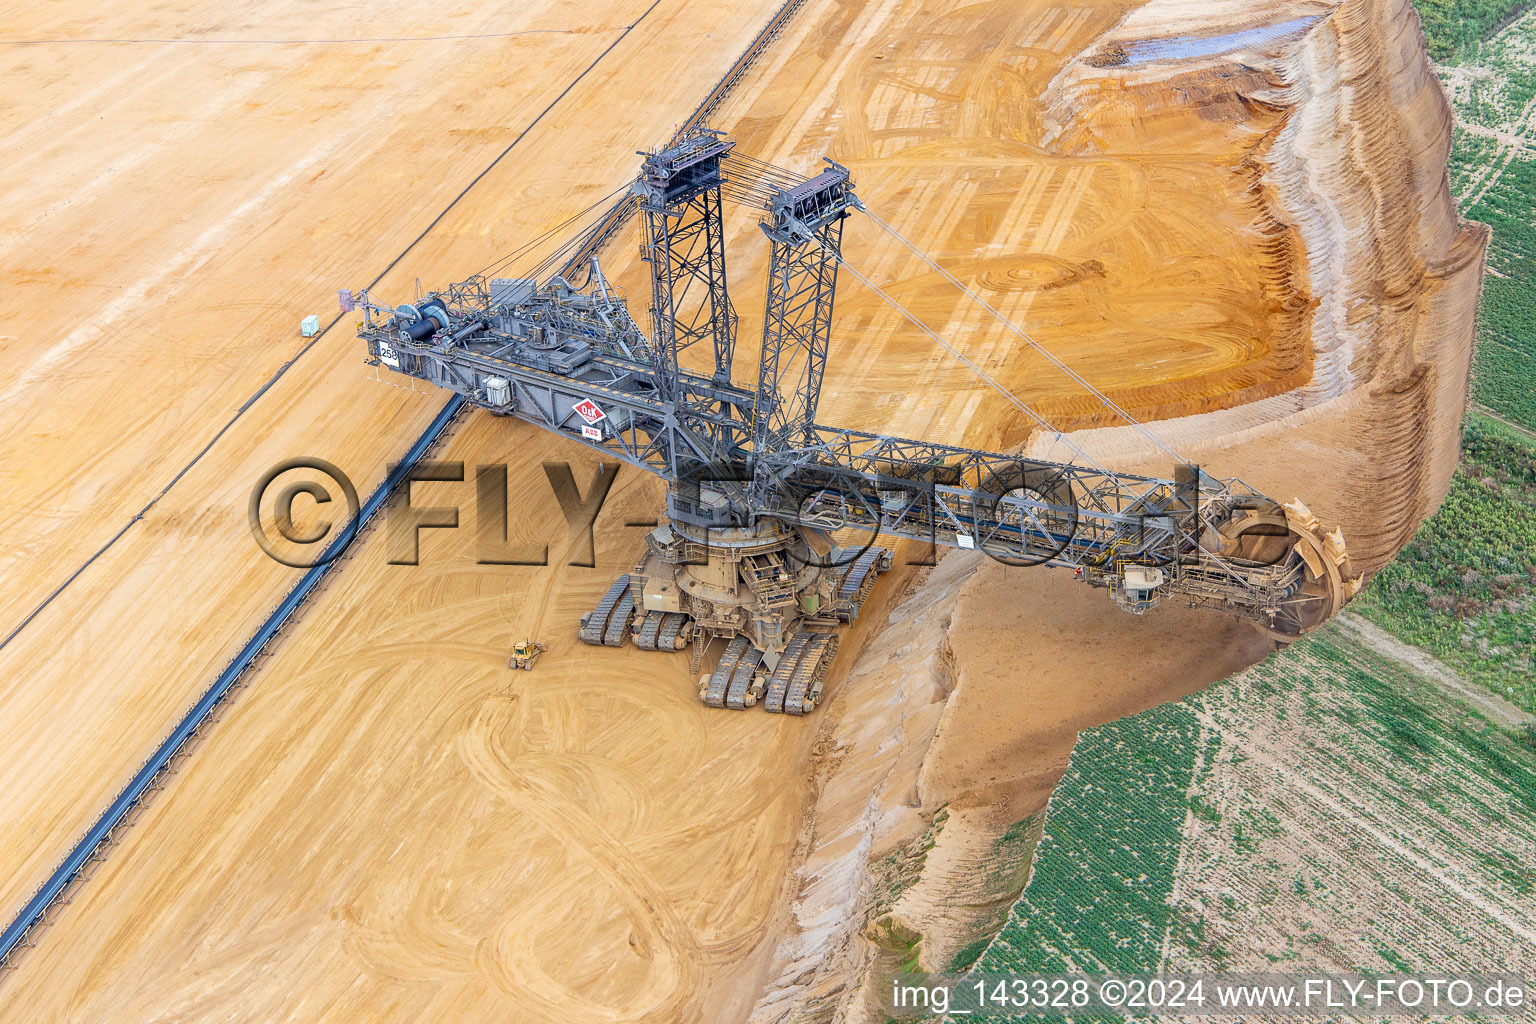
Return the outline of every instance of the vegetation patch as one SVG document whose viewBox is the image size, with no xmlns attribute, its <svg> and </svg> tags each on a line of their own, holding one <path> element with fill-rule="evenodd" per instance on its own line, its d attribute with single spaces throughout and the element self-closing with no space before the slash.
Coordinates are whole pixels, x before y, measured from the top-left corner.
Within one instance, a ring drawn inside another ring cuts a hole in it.
<svg viewBox="0 0 1536 1024">
<path fill-rule="evenodd" d="M 1052 796 L 1043 836 L 1036 850 L 1032 876 L 1007 925 L 975 967 L 980 972 L 1127 971 L 1155 969 L 1171 915 L 1169 903 L 1184 823 L 1189 810 L 1188 791 L 1204 742 L 1201 726 L 1187 702 L 1166 706 L 1083 733 L 1068 770 Z"/>
<path fill-rule="evenodd" d="M 1536 100 L 1536 15 L 1531 0 L 1418 0 L 1430 47 L 1437 60 L 1450 61 L 1447 50 L 1463 60 L 1444 74 L 1458 124 L 1450 166 L 1450 184 L 1464 216 L 1489 224 L 1493 230 L 1485 289 L 1479 317 L 1478 351 L 1473 374 L 1473 399 L 1528 427 L 1536 427 L 1536 312 L 1530 299 L 1536 292 L 1536 226 L 1533 222 L 1531 196 L 1536 193 L 1536 144 L 1531 137 Z"/>
<path fill-rule="evenodd" d="M 1431 57 L 1439 63 L 1448 63 L 1470 50 L 1532 5 L 1532 0 L 1416 0 Z"/>
<path fill-rule="evenodd" d="M 1462 968 L 1536 973 L 1536 947 L 1527 934 L 1536 908 L 1536 729 L 1502 730 L 1426 681 L 1333 628 L 1202 694 L 1084 733 L 1051 802 L 1029 883 L 1004 930 L 975 964 L 980 972 L 1302 969 L 1408 972 Z M 1417 0 L 1431 55 L 1444 65 L 1458 123 L 1449 181 L 1465 216 L 1491 224 L 1493 235 L 1472 385 L 1473 399 L 1515 424 L 1536 430 L 1536 140 L 1536 15 L 1532 0 Z M 1490 418 L 1473 415 L 1465 435 L 1463 458 L 1443 507 L 1352 607 L 1369 619 L 1527 711 L 1535 712 L 1536 442 Z"/>
<path fill-rule="evenodd" d="M 1351 971 L 1393 973 L 1438 970 L 1536 971 L 1536 946 L 1526 940 L 1536 905 L 1536 750 L 1338 628 L 1330 628 L 1191 698 L 1086 732 L 1051 803 L 1031 881 L 1004 931 L 975 965 L 977 971 Z"/>
<path fill-rule="evenodd" d="M 1333 627 L 1188 701 L 1220 741 L 1220 748 L 1194 782 L 1193 798 L 1216 809 L 1220 818 L 1192 815 L 1184 839 L 1183 872 L 1176 883 L 1164 970 L 1332 969 L 1410 973 L 1431 970 L 1530 970 L 1536 959 L 1528 934 L 1536 906 L 1536 751 L 1426 680 Z"/>
<path fill-rule="evenodd" d="M 1498 431 L 1474 420 L 1466 430 L 1462 464 L 1438 513 L 1422 526 L 1411 543 L 1373 581 L 1352 608 L 1404 640 L 1430 652 L 1464 676 L 1526 710 L 1536 712 L 1536 612 L 1536 446 L 1512 431 Z"/>
<path fill-rule="evenodd" d="M 877 919 L 887 914 L 904 893 L 920 879 L 927 855 L 931 851 L 949 816 L 947 808 L 941 808 L 916 839 L 876 862 L 870 870 L 875 880 L 875 896 L 871 906 L 871 918 Z"/>
</svg>

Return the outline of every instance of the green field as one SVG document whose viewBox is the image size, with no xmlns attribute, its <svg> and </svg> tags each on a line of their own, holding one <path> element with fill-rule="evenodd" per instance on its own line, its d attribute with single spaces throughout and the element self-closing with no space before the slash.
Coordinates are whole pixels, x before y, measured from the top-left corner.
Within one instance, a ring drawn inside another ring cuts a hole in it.
<svg viewBox="0 0 1536 1024">
<path fill-rule="evenodd" d="M 1442 64 L 1453 62 L 1473 51 L 1500 27 L 1532 5 L 1532 0 L 1416 0 L 1432 58 Z"/>
<path fill-rule="evenodd" d="M 1475 413 L 1469 417 L 1461 465 L 1445 502 L 1393 564 L 1381 573 L 1353 607 L 1403 640 L 1425 649 L 1472 681 L 1530 711 L 1536 711 L 1536 607 L 1536 434 L 1536 341 L 1536 145 L 1526 139 L 1536 121 L 1536 13 L 1531 3 L 1419 0 L 1429 44 L 1437 58 L 1456 61 L 1445 75 L 1458 120 L 1449 177 L 1464 214 L 1493 228 L 1471 388 L 1473 402 L 1515 426 Z"/>
<path fill-rule="evenodd" d="M 1155 965 L 1169 921 L 1168 904 L 1187 806 L 1187 791 L 1202 751 L 1200 726 L 1188 703 L 1170 704 L 1082 734 L 1069 767 L 1051 802 L 1045 835 L 1036 850 L 1033 876 L 1007 927 L 976 966 L 977 971 L 1020 972 L 1081 970 L 1132 971 Z"/>
<path fill-rule="evenodd" d="M 1532 712 L 1536 712 L 1536 617 L 1533 594 L 1536 589 L 1536 443 L 1485 418 L 1468 425 L 1464 441 L 1463 463 L 1439 512 L 1427 522 L 1399 555 L 1350 607 L 1404 640 L 1425 649 L 1466 678 Z"/>
<path fill-rule="evenodd" d="M 1493 229 L 1472 386 L 1474 400 L 1527 427 L 1536 427 L 1536 308 L 1536 226 L 1532 214 L 1532 196 L 1536 194 L 1536 144 L 1529 139 L 1536 102 L 1536 15 L 1531 3 L 1485 5 L 1526 11 L 1492 38 L 1469 45 L 1461 40 L 1475 27 L 1503 23 L 1501 17 L 1486 23 L 1470 17 L 1442 26 L 1432 22 L 1431 11 L 1438 8 L 1461 10 L 1482 6 L 1462 0 L 1430 5 L 1420 0 L 1432 51 L 1455 46 L 1462 60 L 1445 76 L 1458 120 L 1450 170 L 1453 192 L 1461 203 L 1463 216 L 1489 224 Z"/>
<path fill-rule="evenodd" d="M 1462 969 L 1529 971 L 1536 967 L 1536 946 L 1499 921 L 1501 916 L 1536 927 L 1536 742 L 1521 732 L 1501 729 L 1436 685 L 1332 628 L 1199 695 L 1085 732 L 1051 804 L 1032 879 L 1005 929 L 976 965 L 977 972 L 1087 971 L 1295 971 L 1319 969 L 1395 972 Z"/>
</svg>

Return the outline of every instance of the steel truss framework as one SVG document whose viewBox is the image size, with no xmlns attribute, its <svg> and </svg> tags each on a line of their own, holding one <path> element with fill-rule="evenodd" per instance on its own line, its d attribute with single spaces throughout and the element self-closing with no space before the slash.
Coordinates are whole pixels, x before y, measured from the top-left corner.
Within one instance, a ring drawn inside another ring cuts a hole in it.
<svg viewBox="0 0 1536 1024">
<path fill-rule="evenodd" d="M 658 381 L 665 395 L 676 395 L 678 354 L 696 343 L 707 342 L 713 350 L 715 381 L 729 383 L 737 320 L 727 289 L 721 188 L 722 178 L 721 160 L 735 145 L 724 134 L 701 128 L 667 149 L 647 154 L 637 186 L 644 227 L 643 257 L 651 266 L 652 292 L 651 312 L 653 336 L 660 359 Z"/>
<path fill-rule="evenodd" d="M 811 238 L 769 230 L 772 247 L 768 293 L 754 421 L 754 444 L 759 451 L 803 442 L 813 425 L 827 357 L 844 214 L 840 213 L 811 229 Z"/>
<path fill-rule="evenodd" d="M 822 530 L 857 528 L 869 536 L 890 535 L 979 550 L 1012 564 L 1068 565 L 1094 585 L 1113 587 L 1127 566 L 1153 566 L 1164 574 L 1159 596 L 1177 593 L 1266 623 L 1298 589 L 1300 566 L 1238 563 L 1215 554 L 1220 530 L 1247 511 L 1279 507 L 1236 480 L 1221 480 L 1182 465 L 1170 481 L 814 424 L 828 351 L 843 221 L 858 204 L 847 170 L 834 164 L 812 179 L 799 178 L 733 153 L 731 141 L 713 131 L 695 131 L 647 157 L 635 189 L 645 216 L 645 249 L 652 273 L 654 335 L 647 339 L 593 261 L 585 293 L 559 274 L 544 282 L 470 279 L 431 296 L 445 308 L 451 325 L 418 339 L 409 329 L 421 311 L 364 304 L 362 329 L 373 361 L 444 387 L 497 414 L 512 415 L 669 480 L 669 515 L 701 527 L 737 527 L 767 517 Z M 757 204 L 772 250 L 763 347 L 755 391 L 730 383 L 735 318 L 724 282 L 722 194 Z M 679 368 L 676 352 L 707 338 L 714 350 L 714 372 L 708 376 Z M 571 362 L 556 366 L 550 352 Z"/>
</svg>

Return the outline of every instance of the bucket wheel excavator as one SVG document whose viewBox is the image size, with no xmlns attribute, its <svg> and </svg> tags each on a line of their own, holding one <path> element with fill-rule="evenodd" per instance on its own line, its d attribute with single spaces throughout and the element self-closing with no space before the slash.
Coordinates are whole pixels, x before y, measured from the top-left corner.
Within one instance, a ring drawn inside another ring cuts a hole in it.
<svg viewBox="0 0 1536 1024">
<path fill-rule="evenodd" d="M 1325 532 L 1303 505 L 1284 506 L 1235 480 L 1216 479 L 1174 454 L 1170 480 L 1110 472 L 1056 431 L 1075 454 L 1070 462 L 1047 462 L 820 424 L 816 415 L 829 346 L 839 270 L 846 269 L 1045 429 L 1051 426 L 842 257 L 843 223 L 863 212 L 1029 344 L 1040 346 L 870 211 L 857 197 L 848 169 L 832 162 L 809 179 L 740 153 L 730 136 L 692 127 L 644 158 L 625 199 L 529 272 L 517 277 L 475 276 L 397 308 L 356 296 L 371 362 L 456 392 L 473 405 L 524 420 L 669 481 L 666 510 L 634 568 L 614 581 L 578 627 L 587 644 L 672 652 L 688 649 L 700 681 L 700 697 L 708 706 L 800 715 L 815 709 L 838 647 L 838 628 L 856 618 L 876 579 L 892 566 L 887 537 L 982 551 L 1011 565 L 1062 565 L 1137 615 L 1173 596 L 1245 618 L 1280 639 L 1293 639 L 1327 620 L 1358 588 L 1339 532 Z M 764 325 L 756 384 L 742 386 L 732 377 L 737 318 L 727 287 L 723 208 L 727 202 L 755 210 L 770 250 Z M 638 212 L 651 289 L 649 331 L 643 329 L 602 273 L 596 254 L 629 208 Z M 1047 353 L 1049 359 L 1133 425 L 1128 414 Z M 679 355 L 696 345 L 702 353 L 688 362 L 707 369 L 687 369 Z"/>
</svg>

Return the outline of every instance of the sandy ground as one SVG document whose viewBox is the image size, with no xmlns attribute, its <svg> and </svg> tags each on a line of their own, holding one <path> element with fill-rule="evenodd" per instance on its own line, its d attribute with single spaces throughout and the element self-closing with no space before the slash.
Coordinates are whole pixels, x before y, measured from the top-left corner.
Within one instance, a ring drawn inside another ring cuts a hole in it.
<svg viewBox="0 0 1536 1024">
<path fill-rule="evenodd" d="M 1038 829 L 1046 801 L 1065 769 L 1079 730 L 1191 693 L 1262 658 L 1273 645 L 1243 623 L 1209 611 L 1167 606 L 1139 619 L 1106 609 L 1098 595 L 1065 576 L 1005 568 L 973 554 L 953 551 L 898 603 L 881 633 L 867 645 L 827 711 L 814 834 L 798 876 L 793 923 L 774 957 L 774 982 L 756 1009 L 752 1021 L 884 1021 L 882 976 L 917 961 L 923 969 L 946 970 L 963 948 L 988 941 L 1006 919 L 1029 874 L 1031 843 L 1000 838 Z"/>
<path fill-rule="evenodd" d="M 35 144 L 24 188 L 51 188 L 46 200 L 6 190 L 7 273 L 55 283 L 0 298 L 17 337 L 6 341 L 11 373 L 0 411 L 14 444 L 5 467 L 6 491 L 26 499 L 5 509 L 6 628 L 150 499 L 281 362 L 298 351 L 297 318 L 333 307 L 335 286 L 365 284 L 650 5 L 630 3 L 594 13 L 581 4 L 521 6 L 513 19 L 491 11 L 381 11 L 363 32 L 349 8 L 321 18 L 276 4 L 221 25 L 217 11 L 48 10 L 49 24 L 10 16 L 6 36 L 290 38 L 371 36 L 379 23 L 402 36 L 542 30 L 537 36 L 352 45 L 98 44 L 6 46 L 6 129 Z M 327 334 L 129 534 L 0 654 L 6 790 L 0 817 L 0 905 L 16 908 L 254 627 L 295 575 L 256 553 L 243 521 L 246 493 L 265 466 L 298 453 L 333 459 L 366 491 L 442 403 L 374 380 L 347 329 Z M 404 291 L 434 267 L 473 270 L 609 191 L 633 171 L 635 140 L 662 137 L 707 91 L 770 14 L 773 4 L 660 4 L 560 105 L 560 120 L 544 122 L 384 282 Z M 3 1015 L 55 1020 L 63 1012 L 7 985 Z M 645 54 L 674 62 L 675 105 L 655 104 Z M 392 670 L 430 702 L 439 690 L 403 664 Z M 42 990 L 67 1002 L 91 990 L 46 982 Z M 308 924 L 295 918 L 272 941 L 290 947 Z M 287 727 L 307 723 L 314 706 L 301 701 Z M 228 802 L 221 798 L 206 806 L 227 827 Z M 254 766 L 228 761 L 242 787 Z M 340 777 L 364 780 L 369 769 L 354 763 Z M 99 937 L 103 919 L 73 918 Z M 51 106 L 57 115 L 49 129 L 35 115 Z M 456 621 L 452 606 L 435 606 L 444 624 Z M 439 657 L 459 650 L 457 639 L 444 639 Z M 93 984 L 110 991 L 108 963 Z M 106 947 L 121 952 L 135 945 L 123 936 Z M 264 899 L 236 900 L 247 914 Z M 82 951 L 66 937 L 53 949 Z"/>
<path fill-rule="evenodd" d="M 684 657 L 616 658 L 578 643 L 568 625 L 606 588 L 607 571 L 567 569 L 568 542 L 522 528 L 513 539 L 550 545 L 552 568 L 475 567 L 472 530 L 424 542 L 420 567 L 385 565 L 385 530 L 374 531 L 341 576 L 251 687 L 81 896 L 4 998 L 52 1017 L 63 1007 L 84 1019 L 529 1020 L 698 1020 L 722 965 L 741 962 L 760 946 L 796 837 L 802 793 L 790 777 L 777 787 L 761 781 L 801 757 L 812 732 L 783 717 L 710 714 L 698 701 Z M 505 458 L 514 474 L 541 474 L 529 429 L 481 416 L 453 438 L 445 458 Z M 611 565 L 637 534 L 621 522 L 646 514 L 660 495 L 653 479 L 630 472 L 617 481 L 600 530 L 599 561 Z M 508 672 L 506 650 L 526 632 L 548 639 L 552 649 L 533 674 Z M 559 516 L 548 490 L 526 503 L 533 522 Z M 418 487 L 418 502 L 446 501 L 455 485 Z M 593 467 L 577 465 L 584 486 Z"/>
<path fill-rule="evenodd" d="M 702 711 L 680 658 L 575 646 L 574 619 L 639 552 L 639 530 L 601 532 L 597 570 L 474 567 L 467 530 L 428 539 L 420 568 L 387 567 L 373 535 L 0 994 L 0 1015 L 39 1020 L 718 1020 L 744 1015 L 768 966 L 811 793 L 807 763 L 816 724 Z M 161 489 L 275 368 L 299 351 L 298 318 L 332 309 L 333 288 L 365 284 L 650 5 L 535 3 L 503 11 L 394 9 L 369 16 L 272 3 L 228 18 L 211 9 L 64 6 L 4 19 L 5 39 L 150 39 L 0 46 L 0 124 L 28 167 L 0 200 L 3 324 L 11 375 L 0 394 L 0 420 L 12 438 L 0 475 L 21 500 L 3 510 L 6 631 Z M 1132 4 L 810 2 L 720 114 L 750 152 L 805 171 L 825 152 L 850 165 L 866 200 L 1123 403 L 1148 416 L 1210 412 L 1283 394 L 1310 374 L 1308 304 L 1292 250 L 1279 245 L 1244 154 L 1268 126 L 1264 110 L 1144 152 L 1048 152 L 1043 94 L 1069 58 L 1115 25 Z M 247 489 L 270 463 L 300 453 L 332 458 L 367 490 L 441 403 L 374 379 L 346 325 L 322 338 L 131 531 L 0 653 L 0 736 L 11 755 L 0 773 L 0 908 L 18 905 L 262 617 L 293 575 L 256 553 L 243 523 Z M 378 287 L 388 298 L 466 275 L 612 189 L 633 171 L 634 152 L 686 116 L 777 5 L 662 0 Z M 842 291 L 823 420 L 995 446 L 1023 439 L 1008 409 L 854 284 Z M 863 224 L 850 229 L 848 256 L 1061 426 L 1105 425 L 1103 413 Z M 580 456 L 526 428 L 476 415 L 450 443 L 449 456 L 530 470 L 518 527 L 562 554 L 565 530 L 535 465 Z M 749 218 L 735 218 L 732 263 L 747 367 L 760 317 L 764 246 Z M 553 645 L 536 673 L 511 678 L 505 649 L 529 631 Z M 611 499 L 641 518 L 661 491 L 630 473 Z M 628 239 L 609 258 L 632 297 L 645 294 Z M 1040 631 L 1016 639 L 1071 650 L 1077 639 Z M 1059 721 L 1087 724 L 1066 688 Z"/>
<path fill-rule="evenodd" d="M 1224 408 L 1296 387 L 1309 371 L 1303 313 L 1288 291 L 1295 268 L 1262 251 L 1268 224 L 1241 161 L 1264 123 L 1217 127 L 1183 148 L 1066 158 L 1041 146 L 1044 93 L 1069 58 L 1117 23 L 1134 4 L 883 2 L 812 2 L 754 77 L 762 85 L 739 90 L 720 112 L 744 150 L 805 172 L 827 155 L 852 167 L 859 195 L 874 210 L 1099 387 L 1144 417 Z M 843 275 L 821 420 L 908 436 L 985 446 L 1016 444 L 1024 433 L 1018 411 L 856 281 Z M 853 264 L 1063 429 L 1116 422 L 1094 400 L 862 217 L 847 224 L 843 250 Z M 766 250 L 751 215 L 734 217 L 733 298 L 741 316 L 742 359 L 750 373 L 760 330 Z M 637 272 L 628 278 L 632 296 L 645 281 Z"/>
</svg>

